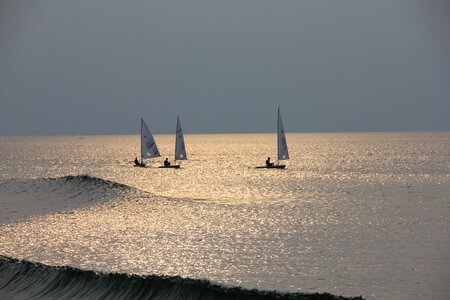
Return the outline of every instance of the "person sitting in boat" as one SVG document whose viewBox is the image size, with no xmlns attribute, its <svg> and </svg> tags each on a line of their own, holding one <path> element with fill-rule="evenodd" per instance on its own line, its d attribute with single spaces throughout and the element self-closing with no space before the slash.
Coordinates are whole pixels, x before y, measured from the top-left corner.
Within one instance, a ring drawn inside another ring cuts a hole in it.
<svg viewBox="0 0 450 300">
<path fill-rule="evenodd" d="M 271 162 L 270 161 L 270 157 L 268 157 L 268 159 L 266 161 L 266 166 L 269 167 L 273 166 L 275 164 Z"/>
<path fill-rule="evenodd" d="M 140 163 L 137 157 L 136 157 L 134 161 L 135 165 L 139 166 L 140 164 Z"/>
<path fill-rule="evenodd" d="M 164 166 L 166 166 L 166 167 L 171 165 L 169 161 L 168 162 L 168 158 L 166 158 L 164 162 Z"/>
</svg>

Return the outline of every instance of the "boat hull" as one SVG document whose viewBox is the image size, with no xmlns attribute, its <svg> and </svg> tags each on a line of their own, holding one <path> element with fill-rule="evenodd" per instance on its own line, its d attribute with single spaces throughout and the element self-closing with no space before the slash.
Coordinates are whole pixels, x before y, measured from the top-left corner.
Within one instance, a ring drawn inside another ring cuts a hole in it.
<svg viewBox="0 0 450 300">
<path fill-rule="evenodd" d="M 283 169 L 287 166 L 285 165 L 274 165 L 272 166 L 261 166 L 255 167 L 258 169 Z"/>
<path fill-rule="evenodd" d="M 171 165 L 169 166 L 160 166 L 157 168 L 168 168 L 168 169 L 172 168 L 179 169 L 180 167 L 180 165 Z"/>
</svg>

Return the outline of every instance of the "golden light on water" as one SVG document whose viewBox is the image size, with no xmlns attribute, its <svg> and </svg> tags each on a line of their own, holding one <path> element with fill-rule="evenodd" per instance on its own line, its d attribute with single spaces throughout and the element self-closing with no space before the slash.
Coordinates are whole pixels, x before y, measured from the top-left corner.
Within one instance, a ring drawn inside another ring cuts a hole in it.
<svg viewBox="0 0 450 300">
<path fill-rule="evenodd" d="M 189 160 L 183 161 L 181 169 L 157 169 L 163 159 L 173 154 L 173 136 L 155 136 L 163 158 L 148 160 L 150 168 L 136 168 L 131 164 L 140 143 L 138 136 L 26 139 L 17 150 L 12 142 L 10 151 L 19 158 L 14 164 L 2 164 L 3 173 L 17 179 L 10 181 L 5 178 L 0 186 L 2 215 L 20 216 L 20 212 L 13 212 L 13 202 L 18 206 L 18 197 L 23 200 L 23 206 L 44 214 L 24 220 L 5 222 L 0 227 L 0 254 L 56 265 L 68 265 L 84 269 L 142 274 L 177 275 L 192 278 L 207 278 L 215 282 L 252 288 L 298 291 L 331 291 L 341 294 L 356 295 L 360 285 L 369 282 L 378 282 L 370 290 L 379 295 L 388 295 L 396 286 L 388 282 L 379 282 L 386 274 L 395 279 L 409 277 L 409 282 L 433 283 L 442 292 L 447 285 L 437 277 L 448 273 L 444 264 L 434 262 L 446 257 L 448 242 L 448 185 L 450 177 L 447 163 L 450 138 L 444 134 L 429 135 L 419 134 L 287 134 L 290 158 L 286 170 L 259 170 L 254 167 L 263 164 L 268 155 L 276 157 L 275 135 L 186 135 L 186 142 Z M 404 266 L 416 267 L 419 260 L 433 271 L 434 277 L 421 271 L 405 272 Z M 406 284 L 406 291 L 422 291 L 417 284 Z M 90 174 L 86 176 L 62 177 L 76 174 Z M 18 167 L 28 168 L 24 174 Z"/>
</svg>

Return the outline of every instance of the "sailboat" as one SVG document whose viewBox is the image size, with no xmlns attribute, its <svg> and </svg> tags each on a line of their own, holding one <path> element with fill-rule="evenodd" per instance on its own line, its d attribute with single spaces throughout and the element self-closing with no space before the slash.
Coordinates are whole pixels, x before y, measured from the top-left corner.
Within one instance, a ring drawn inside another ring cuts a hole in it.
<svg viewBox="0 0 450 300">
<path fill-rule="evenodd" d="M 158 167 L 161 168 L 180 168 L 180 165 L 175 162 L 178 160 L 187 160 L 187 158 L 184 139 L 183 132 L 182 130 L 180 120 L 178 115 L 177 118 L 176 134 L 175 147 L 175 160 L 174 158 L 175 163 L 174 164 L 169 164 L 165 163 L 165 165 Z"/>
<path fill-rule="evenodd" d="M 278 109 L 277 131 L 277 145 L 278 151 L 277 155 L 278 160 L 277 164 L 270 163 L 270 158 L 268 158 L 266 162 L 266 166 L 259 166 L 255 168 L 267 168 L 284 169 L 286 165 L 280 164 L 279 161 L 282 160 L 288 160 L 289 156 L 285 134 L 281 117 L 280 108 L 279 106 Z"/>
<path fill-rule="evenodd" d="M 160 154 L 155 141 L 147 125 L 141 117 L 141 162 L 137 161 L 137 157 L 135 160 L 135 165 L 141 167 L 145 167 L 144 159 L 156 157 L 160 157 Z"/>
</svg>

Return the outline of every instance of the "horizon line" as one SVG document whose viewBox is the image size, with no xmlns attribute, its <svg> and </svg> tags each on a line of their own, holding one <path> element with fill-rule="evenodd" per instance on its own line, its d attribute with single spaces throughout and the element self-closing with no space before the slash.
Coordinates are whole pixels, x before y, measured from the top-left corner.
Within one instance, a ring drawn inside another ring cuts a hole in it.
<svg viewBox="0 0 450 300">
<path fill-rule="evenodd" d="M 401 131 L 397 130 L 388 130 L 380 131 L 376 130 L 366 131 L 311 131 L 293 132 L 285 131 L 286 135 L 293 134 L 386 134 L 393 133 L 391 134 L 408 133 L 450 133 L 450 130 L 441 130 L 405 130 Z M 76 136 L 80 137 L 85 136 L 124 136 L 141 135 L 138 133 L 115 133 L 117 134 L 110 133 L 96 134 L 98 133 L 84 134 L 61 134 L 31 134 L 27 135 L 21 134 L 4 135 L 0 135 L 0 137 L 65 137 Z M 263 135 L 276 134 L 276 132 L 221 132 L 211 133 L 206 132 L 194 133 L 184 132 L 184 135 Z M 159 133 L 153 134 L 154 136 L 169 135 L 175 135 L 172 131 L 171 133 Z"/>
</svg>

